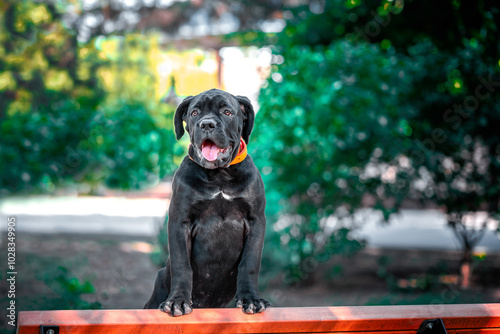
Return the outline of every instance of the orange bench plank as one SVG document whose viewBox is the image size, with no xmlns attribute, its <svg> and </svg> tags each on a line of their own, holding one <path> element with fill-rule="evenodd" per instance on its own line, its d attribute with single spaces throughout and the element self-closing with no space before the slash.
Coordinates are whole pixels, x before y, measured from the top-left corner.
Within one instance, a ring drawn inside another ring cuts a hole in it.
<svg viewBox="0 0 500 334">
<path fill-rule="evenodd" d="M 195 309 L 192 314 L 175 318 L 157 310 L 82 310 L 60 311 L 39 311 L 19 312 L 18 334 L 39 334 L 40 325 L 58 325 L 61 333 L 90 333 L 94 334 L 133 333 L 261 333 L 325 333 L 356 332 L 384 334 L 391 333 L 415 333 L 423 320 L 437 318 L 442 318 L 449 334 L 471 334 L 475 333 L 500 334 L 500 304 L 464 304 L 460 305 L 382 306 L 330 307 L 288 308 L 271 308 L 262 313 L 254 315 L 246 315 L 239 309 Z"/>
</svg>

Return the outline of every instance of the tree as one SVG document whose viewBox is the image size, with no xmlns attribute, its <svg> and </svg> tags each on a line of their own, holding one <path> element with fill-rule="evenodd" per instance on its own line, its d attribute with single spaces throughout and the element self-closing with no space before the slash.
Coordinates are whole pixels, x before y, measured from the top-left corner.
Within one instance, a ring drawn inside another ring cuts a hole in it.
<svg viewBox="0 0 500 334">
<path fill-rule="evenodd" d="M 279 36 L 275 51 L 285 62 L 275 66 L 267 87 L 262 90 L 258 141 L 260 154 L 259 166 L 269 180 L 289 200 L 286 204 L 288 214 L 304 217 L 281 232 L 284 240 L 294 240 L 294 235 L 305 244 L 314 240 L 315 233 L 324 233 L 325 225 L 321 224 L 340 207 L 352 212 L 366 204 L 381 209 L 386 216 L 398 210 L 406 199 L 435 204 L 447 213 L 451 226 L 462 228 L 467 225 L 464 218 L 479 210 L 486 210 L 488 219 L 492 219 L 499 209 L 500 140 L 498 131 L 500 116 L 500 95 L 497 94 L 500 52 L 497 34 L 500 11 L 498 6 L 486 1 L 463 4 L 455 1 L 447 1 L 436 4 L 429 1 L 328 1 L 298 8 L 286 13 L 287 26 Z M 463 263 L 470 263 L 473 239 L 464 242 Z M 260 128 L 272 130 L 267 136 Z"/>
<path fill-rule="evenodd" d="M 0 38 L 0 162 L 0 195 L 18 192 L 55 192 L 58 186 L 69 185 L 78 186 L 82 192 L 96 192 L 103 183 L 113 187 L 137 189 L 157 182 L 175 167 L 175 158 L 183 154 L 183 149 L 176 146 L 171 123 L 174 107 L 161 103 L 154 87 L 157 79 L 153 73 L 151 55 L 159 48 L 154 36 L 146 40 L 133 35 L 123 38 L 97 38 L 89 43 L 79 43 L 75 34 L 65 28 L 62 19 L 62 8 L 43 2 L 25 0 L 4 2 L 0 6 L 1 23 Z M 120 51 L 127 55 L 121 56 Z"/>
<path fill-rule="evenodd" d="M 256 126 L 256 161 L 265 177 L 269 189 L 278 189 L 282 197 L 289 199 L 281 213 L 287 214 L 273 225 L 274 232 L 282 236 L 278 242 L 288 258 L 288 265 L 295 278 L 303 279 L 309 276 L 302 269 L 307 258 L 321 263 L 337 253 L 349 253 L 360 248 L 362 243 L 356 243 L 349 232 L 353 223 L 350 214 L 365 205 L 367 193 L 376 195 L 375 207 L 384 210 L 394 194 L 406 191 L 408 185 L 396 181 L 396 168 L 409 163 L 399 155 L 399 148 L 409 144 L 406 126 L 411 108 L 400 98 L 411 90 L 411 74 L 417 70 L 403 57 L 389 56 L 378 47 L 367 44 L 354 45 L 345 41 L 338 41 L 326 47 L 293 46 L 286 51 L 285 62 L 276 69 L 260 96 L 260 109 Z M 407 177 L 406 170 L 402 167 L 399 178 Z"/>
<path fill-rule="evenodd" d="M 200 43 L 208 36 L 222 35 L 238 31 L 255 30 L 259 31 L 277 29 L 272 26 L 281 24 L 277 21 L 285 1 L 229 1 L 225 0 L 213 1 L 162 1 L 140 0 L 131 2 L 123 1 L 104 0 L 100 1 L 76 3 L 69 7 L 64 19 L 68 26 L 76 30 L 80 41 L 85 42 L 100 35 L 119 34 L 134 31 L 151 31 L 161 32 L 168 37 L 179 38 L 201 38 Z"/>
<path fill-rule="evenodd" d="M 83 170 L 85 164 L 75 165 L 68 148 L 76 148 L 85 137 L 86 124 L 95 115 L 97 105 L 102 101 L 103 93 L 99 86 L 91 63 L 86 76 L 82 74 L 80 65 L 82 56 L 78 51 L 76 37 L 66 30 L 60 21 L 60 14 L 53 6 L 33 1 L 7 1 L 0 4 L 1 25 L 0 32 L 0 126 L 2 135 L 0 145 L 0 192 L 6 193 L 24 190 L 31 191 L 54 191 L 56 183 L 62 183 L 75 176 Z M 64 164 L 72 165 L 64 170 L 59 169 Z"/>
<path fill-rule="evenodd" d="M 496 130 L 500 124 L 500 96 L 494 92 L 500 84 L 500 44 L 497 35 L 500 19 L 500 6 L 487 1 L 480 1 L 472 3 L 443 2 L 437 10 L 432 12 L 430 22 L 413 34 L 410 30 L 419 13 L 421 17 L 428 16 L 429 2 L 410 2 L 408 8 L 392 22 L 385 36 L 399 53 L 408 54 L 427 68 L 407 99 L 418 110 L 409 120 L 409 125 L 412 129 L 412 149 L 405 152 L 418 174 L 412 185 L 417 198 L 423 201 L 430 201 L 441 207 L 446 214 L 450 224 L 462 245 L 461 272 L 470 275 L 473 249 L 489 224 L 497 226 L 500 201 L 500 134 Z M 396 37 L 407 33 L 413 38 L 404 39 Z M 468 282 L 468 275 L 462 275 L 462 282 Z M 449 29 L 439 29 L 444 23 Z M 413 15 L 405 15 L 407 10 Z M 483 210 L 486 214 L 476 213 Z"/>
</svg>

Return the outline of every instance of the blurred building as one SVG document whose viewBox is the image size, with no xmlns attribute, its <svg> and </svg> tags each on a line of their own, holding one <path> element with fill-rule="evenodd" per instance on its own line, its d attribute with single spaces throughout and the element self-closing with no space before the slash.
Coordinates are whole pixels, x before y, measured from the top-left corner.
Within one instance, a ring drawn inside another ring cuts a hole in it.
<svg viewBox="0 0 500 334">
<path fill-rule="evenodd" d="M 248 96 L 255 104 L 262 83 L 269 73 L 273 57 L 270 49 L 265 47 L 248 46 L 251 41 L 242 46 L 237 38 L 227 38 L 227 35 L 239 32 L 272 33 L 281 31 L 285 25 L 286 8 L 308 5 L 317 12 L 323 8 L 322 1 L 285 0 L 257 1 L 158 0 L 81 0 L 80 6 L 72 5 L 68 6 L 65 17 L 66 25 L 76 28 L 80 42 L 85 42 L 97 36 L 112 39 L 132 31 L 137 31 L 144 35 L 156 34 L 160 52 L 156 52 L 154 61 L 158 79 L 157 94 L 164 99 L 173 92 L 170 85 L 174 77 L 175 93 L 180 96 L 192 95 L 211 88 L 218 88 L 226 90 L 234 94 Z"/>
</svg>

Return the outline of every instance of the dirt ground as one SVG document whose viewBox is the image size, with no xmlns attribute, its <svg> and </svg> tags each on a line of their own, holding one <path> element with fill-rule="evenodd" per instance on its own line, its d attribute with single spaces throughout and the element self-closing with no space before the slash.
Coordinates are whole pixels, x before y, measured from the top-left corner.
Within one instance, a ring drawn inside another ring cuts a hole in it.
<svg viewBox="0 0 500 334">
<path fill-rule="evenodd" d="M 17 236 L 16 276 L 16 297 L 17 311 L 38 309 L 81 308 L 97 302 L 105 309 L 131 309 L 142 308 L 151 294 L 157 269 L 150 260 L 152 239 L 117 236 L 24 234 Z M 288 287 L 276 280 L 263 289 L 261 295 L 278 307 L 362 305 L 393 304 L 427 304 L 500 302 L 500 255 L 478 256 L 472 287 L 466 290 L 456 289 L 456 274 L 460 255 L 456 252 L 418 251 L 414 250 L 386 250 L 367 248 L 351 258 L 333 260 L 337 269 L 336 274 L 324 280 L 327 270 L 318 273 L 314 282 L 308 287 Z M 428 283 L 429 268 L 438 271 L 439 285 L 431 291 L 424 285 Z M 6 281 L 3 276 L 0 284 L 0 307 L 4 310 L 8 302 Z M 2 254 L 6 254 L 5 243 L 2 243 Z M 0 323 L 5 328 L 5 320 L 3 316 Z M 90 290 L 86 280 L 94 287 Z M 3 275 L 8 270 L 1 270 Z"/>
</svg>

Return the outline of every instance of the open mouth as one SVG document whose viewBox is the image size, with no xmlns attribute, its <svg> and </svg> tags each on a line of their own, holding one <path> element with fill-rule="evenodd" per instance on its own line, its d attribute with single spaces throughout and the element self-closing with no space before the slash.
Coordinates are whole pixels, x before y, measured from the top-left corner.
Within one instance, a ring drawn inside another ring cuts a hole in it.
<svg viewBox="0 0 500 334">
<path fill-rule="evenodd" d="M 226 148 L 222 149 L 218 147 L 215 143 L 208 139 L 203 142 L 202 147 L 202 154 L 205 159 L 209 161 L 214 161 L 218 159 L 219 153 L 223 154 L 226 153 L 230 146 Z"/>
</svg>

